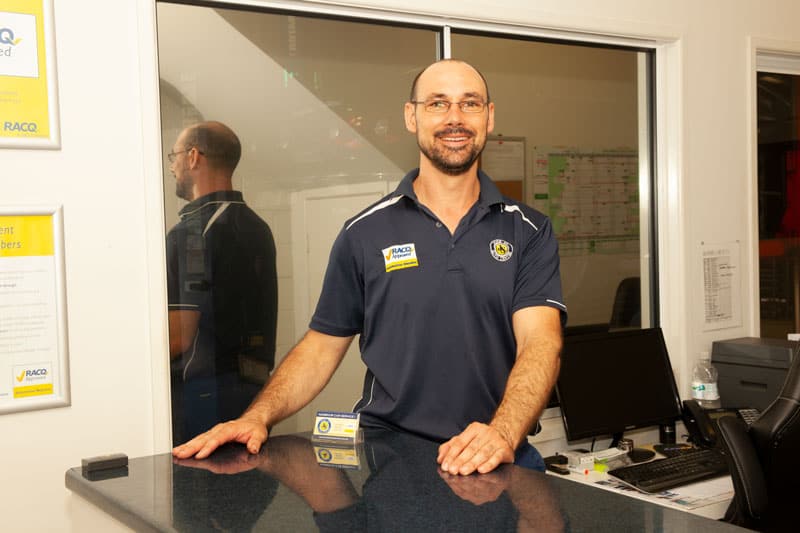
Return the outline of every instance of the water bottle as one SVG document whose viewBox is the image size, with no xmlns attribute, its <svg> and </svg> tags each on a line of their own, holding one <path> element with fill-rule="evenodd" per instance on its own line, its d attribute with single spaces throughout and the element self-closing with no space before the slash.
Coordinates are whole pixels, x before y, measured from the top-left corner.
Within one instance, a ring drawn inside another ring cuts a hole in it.
<svg viewBox="0 0 800 533">
<path fill-rule="evenodd" d="M 692 390 L 692 398 L 695 399 L 700 406 L 706 409 L 712 409 L 721 407 L 721 403 L 717 383 L 718 377 L 718 373 L 715 367 L 710 363 L 710 357 L 708 352 L 702 352 L 699 360 L 693 369 L 691 386 Z"/>
</svg>

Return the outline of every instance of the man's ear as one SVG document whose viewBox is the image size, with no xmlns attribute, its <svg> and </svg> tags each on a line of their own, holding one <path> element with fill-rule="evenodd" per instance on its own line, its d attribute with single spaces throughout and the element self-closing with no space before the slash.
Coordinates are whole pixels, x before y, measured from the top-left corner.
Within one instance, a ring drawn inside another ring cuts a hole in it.
<svg viewBox="0 0 800 533">
<path fill-rule="evenodd" d="M 191 148 L 187 154 L 188 158 L 189 165 L 189 169 L 194 169 L 199 166 L 199 162 L 200 154 L 198 148 Z"/>
<path fill-rule="evenodd" d="M 488 112 L 487 133 L 491 133 L 493 131 L 495 123 L 494 117 L 494 113 L 495 107 L 493 102 L 488 103 Z"/>
<path fill-rule="evenodd" d="M 404 112 L 405 124 L 408 131 L 412 133 L 417 133 L 416 112 L 416 105 L 406 101 L 404 108 Z"/>
</svg>

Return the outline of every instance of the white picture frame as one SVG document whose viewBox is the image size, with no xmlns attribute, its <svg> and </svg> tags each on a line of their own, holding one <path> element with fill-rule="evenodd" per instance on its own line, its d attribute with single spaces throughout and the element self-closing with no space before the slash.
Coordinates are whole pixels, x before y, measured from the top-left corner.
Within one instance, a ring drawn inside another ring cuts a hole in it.
<svg viewBox="0 0 800 533">
<path fill-rule="evenodd" d="M 70 378 L 68 361 L 68 331 L 66 300 L 63 218 L 61 205 L 40 207 L 0 207 L 0 415 L 15 412 L 70 406 Z"/>
<path fill-rule="evenodd" d="M 47 149 L 60 149 L 60 133 L 53 7 L 53 0 L 28 0 L 5 3 L 0 9 L 0 52 L 5 60 L 0 63 L 0 115 L 3 119 L 0 123 L 0 148 Z"/>
</svg>

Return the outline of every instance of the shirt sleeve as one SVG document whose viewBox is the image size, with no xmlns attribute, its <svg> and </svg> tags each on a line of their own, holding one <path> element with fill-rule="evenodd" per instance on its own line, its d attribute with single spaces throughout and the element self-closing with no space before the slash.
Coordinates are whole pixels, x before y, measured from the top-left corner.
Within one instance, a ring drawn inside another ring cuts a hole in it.
<svg viewBox="0 0 800 533">
<path fill-rule="evenodd" d="M 174 230 L 167 235 L 167 276 L 168 304 L 169 310 L 198 310 L 208 297 L 210 286 L 210 272 L 202 236 Z"/>
<path fill-rule="evenodd" d="M 558 250 L 558 244 L 549 219 L 545 217 L 523 250 L 523 256 L 520 261 L 515 288 L 513 307 L 513 311 L 528 307 L 539 306 L 546 306 L 555 308 L 560 311 L 562 326 L 566 324 L 567 314 L 567 309 L 563 301 L 560 272 L 560 262 Z"/>
<path fill-rule="evenodd" d="M 357 334 L 362 331 L 364 318 L 363 253 L 357 251 L 352 234 L 343 229 L 338 236 L 332 248 L 319 300 L 310 324 L 311 329 L 330 335 L 344 337 Z"/>
</svg>

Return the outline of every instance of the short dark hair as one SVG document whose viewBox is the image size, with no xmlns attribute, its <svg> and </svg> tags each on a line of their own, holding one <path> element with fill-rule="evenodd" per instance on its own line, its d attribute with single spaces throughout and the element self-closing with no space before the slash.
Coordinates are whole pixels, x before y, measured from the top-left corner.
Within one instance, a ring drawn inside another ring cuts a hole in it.
<svg viewBox="0 0 800 533">
<path fill-rule="evenodd" d="M 448 58 L 450 59 L 441 59 L 429 65 L 420 71 L 415 77 L 412 83 L 411 88 L 409 101 L 415 101 L 417 97 L 416 93 L 418 81 L 423 73 L 427 71 L 432 66 L 444 62 L 456 62 L 461 63 L 470 67 L 477 72 L 484 84 L 486 91 L 487 102 L 491 101 L 489 93 L 488 83 L 483 75 L 477 68 L 463 60 Z"/>
<path fill-rule="evenodd" d="M 195 147 L 205 155 L 213 165 L 233 173 L 241 158 L 241 145 L 238 137 L 230 128 L 221 122 L 210 121 L 196 124 L 187 129 L 184 141 L 187 148 Z"/>
</svg>

